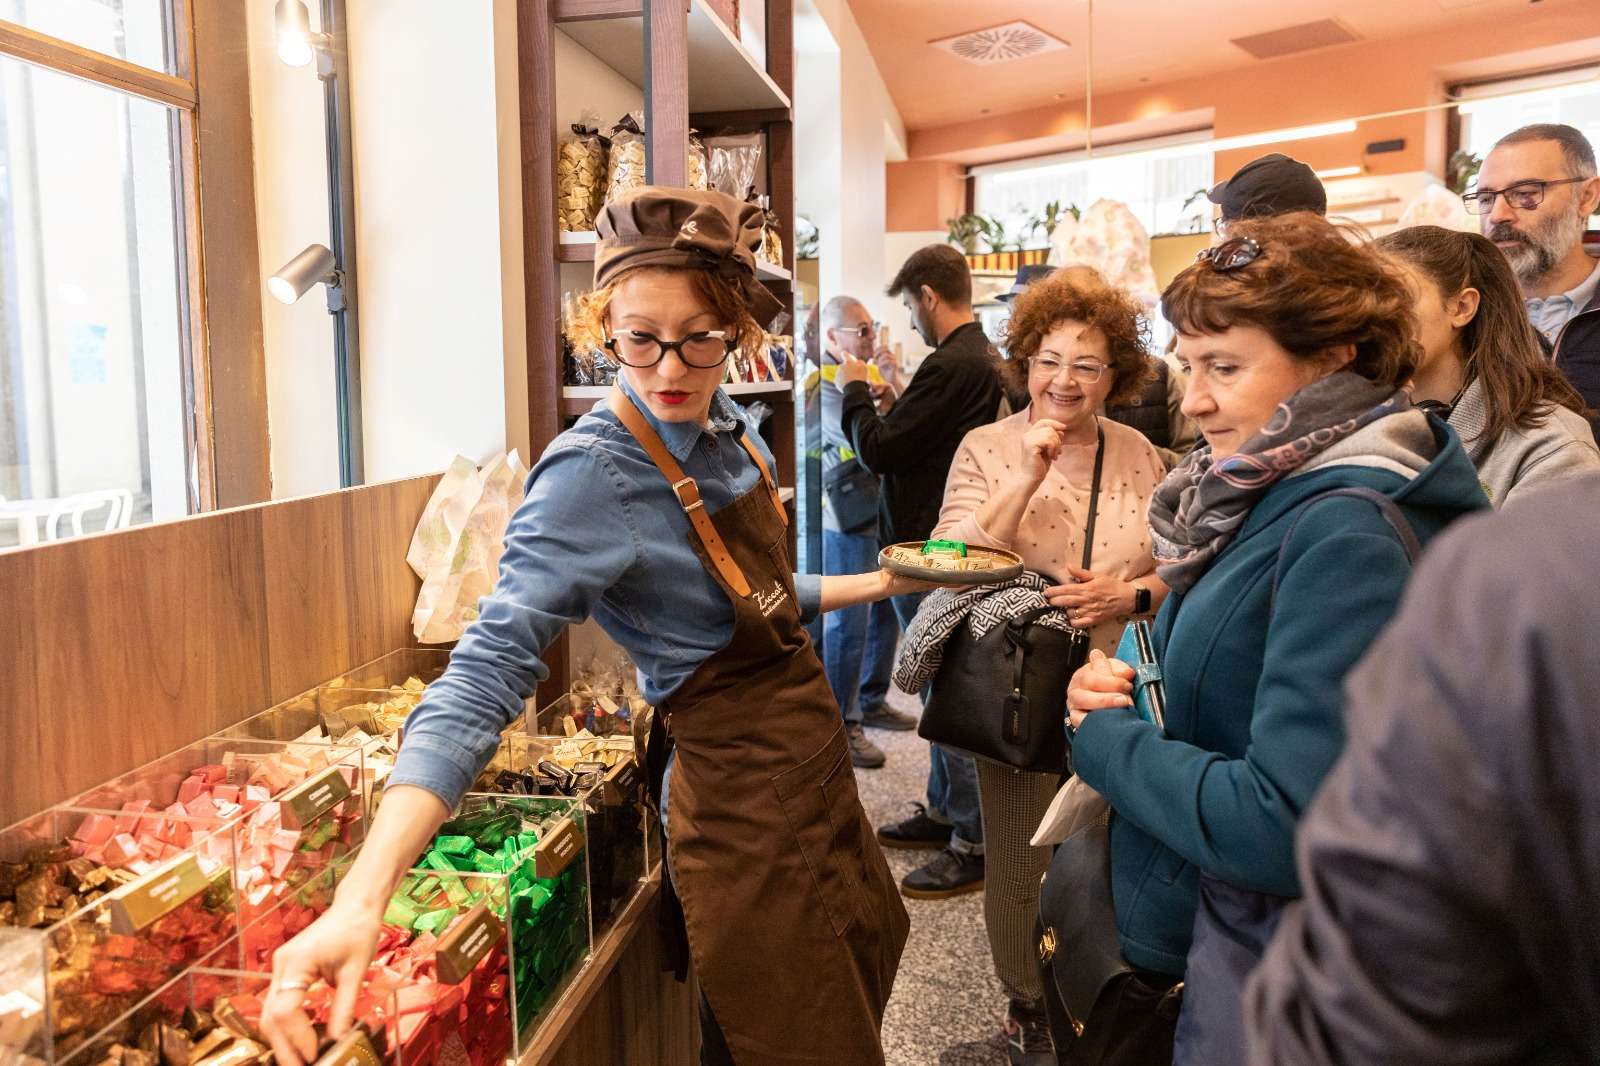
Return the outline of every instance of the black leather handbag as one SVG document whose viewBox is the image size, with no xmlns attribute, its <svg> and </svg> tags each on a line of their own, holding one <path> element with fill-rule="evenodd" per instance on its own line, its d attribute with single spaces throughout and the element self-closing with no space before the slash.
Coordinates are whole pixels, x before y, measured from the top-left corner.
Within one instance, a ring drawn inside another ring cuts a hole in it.
<svg viewBox="0 0 1600 1066">
<path fill-rule="evenodd" d="M 1182 1003 L 1183 981 L 1138 972 L 1125 961 L 1118 938 L 1110 875 L 1109 807 L 1106 812 L 1059 845 L 1041 885 L 1038 950 L 1046 1010 L 1060 1066 L 1163 1066 L 1171 1063 L 1176 1022 Z"/>
<path fill-rule="evenodd" d="M 1044 615 L 1059 608 L 1043 607 L 1025 613 L 975 640 L 966 624 L 958 625 L 946 641 L 939 669 L 932 682 L 918 728 L 919 736 L 943 746 L 1017 770 L 1061 775 L 1070 771 L 1064 716 L 1067 686 L 1073 673 L 1086 661 L 1089 649 L 1087 631 L 1065 631 L 1035 623 Z M 1097 444 L 1083 554 L 1083 568 L 1090 568 L 1104 452 L 1104 435 L 1097 423 Z"/>
</svg>

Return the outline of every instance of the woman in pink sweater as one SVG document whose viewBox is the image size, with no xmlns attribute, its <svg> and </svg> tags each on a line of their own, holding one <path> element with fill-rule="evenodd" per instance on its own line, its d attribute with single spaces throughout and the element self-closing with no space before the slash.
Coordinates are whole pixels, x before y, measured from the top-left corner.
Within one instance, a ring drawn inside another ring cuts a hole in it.
<svg viewBox="0 0 1600 1066">
<path fill-rule="evenodd" d="M 1055 582 L 1046 594 L 1052 604 L 1066 611 L 1073 625 L 1090 631 L 1091 646 L 1111 654 L 1128 619 L 1155 613 L 1168 589 L 1156 576 L 1145 512 L 1166 467 L 1152 445 L 1137 431 L 1098 416 L 1101 408 L 1137 396 L 1147 382 L 1147 353 L 1137 305 L 1123 291 L 1058 273 L 1029 287 L 1016 301 L 1008 329 L 1009 368 L 1026 376 L 1030 405 L 1018 414 L 968 433 L 955 455 L 935 536 L 1017 551 L 1027 568 Z M 1032 940 L 1040 880 L 1050 861 L 1050 850 L 1028 844 L 1059 784 L 1055 775 L 1019 772 L 979 759 L 978 770 L 986 855 L 985 919 L 996 971 L 1010 998 L 1006 1027 L 1012 1062 L 1053 1062 Z M 1104 455 L 1089 568 L 1082 567 L 1095 457 L 1103 439 Z"/>
</svg>

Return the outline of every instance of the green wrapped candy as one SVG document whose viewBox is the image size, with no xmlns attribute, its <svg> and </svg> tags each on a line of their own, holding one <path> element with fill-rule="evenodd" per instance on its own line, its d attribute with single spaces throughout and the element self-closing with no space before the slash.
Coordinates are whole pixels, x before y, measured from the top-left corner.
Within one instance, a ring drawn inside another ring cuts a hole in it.
<svg viewBox="0 0 1600 1066">
<path fill-rule="evenodd" d="M 435 839 L 433 847 L 448 856 L 462 856 L 471 854 L 476 849 L 476 843 L 472 837 L 461 835 L 441 835 Z"/>
<path fill-rule="evenodd" d="M 419 916 L 418 908 L 403 896 L 395 895 L 389 902 L 386 908 L 383 919 L 386 924 L 412 929 Z"/>
<path fill-rule="evenodd" d="M 414 920 L 412 927 L 416 932 L 421 933 L 427 932 L 437 934 L 447 928 L 458 912 L 452 908 L 442 908 L 422 914 Z"/>
</svg>

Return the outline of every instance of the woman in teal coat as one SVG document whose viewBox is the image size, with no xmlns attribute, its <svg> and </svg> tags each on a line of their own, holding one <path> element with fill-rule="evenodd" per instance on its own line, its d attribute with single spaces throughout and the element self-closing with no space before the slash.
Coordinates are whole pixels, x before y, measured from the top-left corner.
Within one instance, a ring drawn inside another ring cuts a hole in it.
<svg viewBox="0 0 1600 1066">
<path fill-rule="evenodd" d="M 1178 356 L 1190 378 L 1183 407 L 1206 441 L 1158 489 L 1150 513 L 1159 573 L 1173 589 L 1153 633 L 1165 678 L 1165 733 L 1128 710 L 1131 667 L 1098 654 L 1074 677 L 1069 697 L 1075 771 L 1110 801 L 1113 894 L 1123 954 L 1156 987 L 1184 980 L 1173 1061 L 1206 1064 L 1244 1061 L 1238 996 L 1286 901 L 1300 894 L 1293 859 L 1295 825 L 1344 745 L 1341 681 L 1397 609 L 1410 569 L 1404 529 L 1424 544 L 1455 517 L 1487 505 L 1471 462 L 1449 428 L 1412 407 L 1403 388 L 1415 363 L 1409 295 L 1403 281 L 1378 255 L 1317 215 L 1298 214 L 1237 224 L 1165 290 L 1162 309 L 1179 333 Z M 1325 492 L 1351 488 L 1380 494 L 1381 500 Z"/>
</svg>

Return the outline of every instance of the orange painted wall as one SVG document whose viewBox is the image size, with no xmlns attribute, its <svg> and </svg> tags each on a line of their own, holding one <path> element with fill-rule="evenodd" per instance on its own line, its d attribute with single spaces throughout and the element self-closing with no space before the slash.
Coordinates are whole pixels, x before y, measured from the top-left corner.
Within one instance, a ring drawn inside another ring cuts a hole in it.
<svg viewBox="0 0 1600 1066">
<path fill-rule="evenodd" d="M 1445 82 L 1520 72 L 1600 58 L 1600 6 L 1593 0 L 1546 0 L 1513 18 L 1505 15 L 1467 30 L 1345 46 L 1301 56 L 1256 63 L 1247 68 L 1097 97 L 1094 102 L 1095 128 L 1173 119 L 1188 129 L 1203 125 L 1207 111 L 1217 138 L 1418 106 L 1441 101 Z M 908 164 L 890 164 L 889 230 L 939 229 L 947 216 L 927 212 L 937 195 L 920 186 L 936 173 L 924 168 L 932 160 L 968 164 L 1021 158 L 1081 148 L 1085 123 L 1082 100 L 967 122 L 909 131 Z M 1319 169 L 1362 163 L 1374 174 L 1427 170 L 1442 174 L 1446 152 L 1446 122 L 1442 111 L 1364 121 L 1354 133 L 1288 143 L 1281 149 Z M 1275 146 L 1267 145 L 1218 154 L 1215 171 L 1223 176 Z M 1363 157 L 1366 143 L 1400 137 L 1408 142 L 1403 152 Z"/>
<path fill-rule="evenodd" d="M 936 160 L 887 163 L 886 186 L 886 229 L 891 232 L 919 231 L 945 228 L 945 220 L 966 212 L 965 168 L 960 164 Z"/>
</svg>

